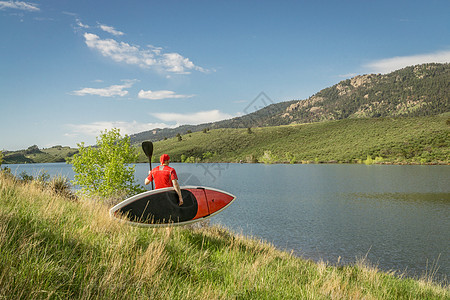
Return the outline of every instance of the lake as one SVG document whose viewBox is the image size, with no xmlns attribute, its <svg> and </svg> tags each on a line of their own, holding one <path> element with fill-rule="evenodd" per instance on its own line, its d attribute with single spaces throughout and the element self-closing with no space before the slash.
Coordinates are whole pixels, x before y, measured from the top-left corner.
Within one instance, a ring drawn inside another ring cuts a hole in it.
<svg viewBox="0 0 450 300">
<path fill-rule="evenodd" d="M 441 281 L 450 274 L 450 166 L 339 165 L 273 165 L 251 164 L 171 164 L 177 171 L 181 185 L 202 185 L 225 190 L 237 196 L 237 200 L 222 213 L 211 218 L 211 222 L 223 225 L 235 232 L 258 237 L 304 258 L 342 264 L 353 263 L 358 259 L 366 257 L 370 263 L 385 271 L 395 270 L 408 276 L 419 277 L 425 274 L 434 274 L 435 280 Z M 69 164 L 57 164 L 9 165 L 13 173 L 19 174 L 24 170 L 30 175 L 37 175 L 43 168 L 51 175 L 63 175 L 72 179 L 74 174 Z M 136 164 L 136 178 L 142 181 L 148 173 L 149 164 Z"/>
</svg>

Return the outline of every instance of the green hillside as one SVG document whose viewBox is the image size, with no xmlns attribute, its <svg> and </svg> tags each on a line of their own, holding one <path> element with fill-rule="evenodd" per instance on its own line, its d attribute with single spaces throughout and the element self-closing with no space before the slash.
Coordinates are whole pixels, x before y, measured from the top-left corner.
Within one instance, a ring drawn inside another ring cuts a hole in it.
<svg viewBox="0 0 450 300">
<path fill-rule="evenodd" d="M 229 128 L 208 130 L 181 135 L 181 142 L 177 137 L 156 142 L 153 160 L 157 161 L 160 154 L 169 153 L 173 161 L 233 162 L 298 163 L 333 162 L 350 163 L 362 163 L 367 161 L 368 156 L 377 163 L 450 163 L 450 112 L 438 116 L 398 118 L 347 119 L 335 121 L 267 127 L 233 129 Z M 25 163 L 64 162 L 66 158 L 74 155 L 78 150 L 73 148 L 57 146 L 46 149 L 40 149 L 36 146 L 31 146 L 27 150 L 3 152 L 3 163 Z M 136 146 L 140 154 L 139 163 L 147 160 L 138 143 Z"/>
<path fill-rule="evenodd" d="M 108 214 L 108 206 L 94 201 L 72 201 L 43 188 L 38 182 L 23 183 L 0 171 L 0 299 L 247 299 L 449 299 L 448 285 L 441 286 L 426 277 L 419 280 L 400 278 L 394 272 L 383 273 L 362 258 L 353 265 L 337 267 L 327 263 L 315 263 L 276 249 L 270 244 L 255 239 L 234 234 L 222 228 L 214 226 L 181 227 L 155 230 L 133 227 L 111 219 Z"/>
<path fill-rule="evenodd" d="M 272 163 L 299 162 L 340 162 L 344 163 L 363 162 L 369 157 L 378 162 L 419 163 L 450 163 L 450 130 L 449 113 L 441 116 L 401 118 L 349 119 L 307 124 L 256 128 L 246 129 L 219 129 L 182 135 L 180 141 L 177 137 L 154 143 L 155 154 L 154 158 L 155 162 L 161 153 L 167 153 L 171 155 L 173 161 L 181 161 L 192 156 L 191 161 L 220 162 L 267 162 Z M 139 161 L 145 161 L 143 153 Z"/>
<path fill-rule="evenodd" d="M 37 145 L 34 145 L 25 150 L 13 151 L 3 151 L 3 164 L 30 163 L 38 163 L 61 162 L 65 162 L 67 158 L 72 156 L 78 152 L 78 150 L 73 148 L 68 147 L 56 146 L 49 148 L 43 149 L 39 149 Z"/>
<path fill-rule="evenodd" d="M 184 134 L 188 131 L 194 132 L 201 131 L 207 128 L 211 129 L 226 128 L 242 128 L 298 124 L 355 118 L 430 116 L 450 112 L 450 64 L 438 64 L 432 63 L 407 67 L 388 74 L 373 74 L 359 75 L 323 89 L 307 99 L 274 103 L 269 98 L 255 99 L 249 105 L 263 108 L 253 112 L 248 111 L 243 107 L 245 115 L 227 120 L 204 124 L 183 126 L 170 129 L 156 129 L 139 133 L 131 136 L 132 143 L 137 143 L 147 140 L 156 141 L 176 136 L 178 134 Z"/>
</svg>

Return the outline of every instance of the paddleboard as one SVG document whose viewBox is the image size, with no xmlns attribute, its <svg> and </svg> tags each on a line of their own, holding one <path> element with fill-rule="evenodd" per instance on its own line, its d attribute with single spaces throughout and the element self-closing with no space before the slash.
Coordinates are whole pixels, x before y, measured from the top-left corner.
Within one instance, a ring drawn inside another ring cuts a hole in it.
<svg viewBox="0 0 450 300">
<path fill-rule="evenodd" d="M 230 205 L 236 198 L 234 195 L 217 189 L 205 187 L 191 186 L 182 186 L 181 191 L 184 202 L 182 206 L 178 206 L 178 196 L 176 192 L 173 188 L 164 188 L 145 192 L 131 197 L 121 202 L 110 209 L 110 217 L 119 219 L 132 225 L 147 227 L 163 227 L 171 225 L 184 225 L 204 220 L 220 212 Z"/>
</svg>

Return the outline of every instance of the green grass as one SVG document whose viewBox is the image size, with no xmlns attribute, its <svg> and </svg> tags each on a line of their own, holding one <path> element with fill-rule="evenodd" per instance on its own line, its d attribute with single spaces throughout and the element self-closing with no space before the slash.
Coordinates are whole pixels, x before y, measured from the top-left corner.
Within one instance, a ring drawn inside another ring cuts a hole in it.
<svg viewBox="0 0 450 300">
<path fill-rule="evenodd" d="M 158 160 L 160 154 L 167 153 L 171 155 L 173 161 L 181 161 L 181 156 L 192 157 L 191 161 L 200 160 L 208 162 L 256 162 L 282 163 L 331 162 L 354 163 L 415 163 L 419 164 L 441 163 L 448 164 L 450 160 L 450 126 L 447 121 L 449 118 L 448 114 L 434 117 L 358 119 L 349 119 L 307 124 L 257 128 L 252 128 L 250 133 L 245 129 L 222 129 L 212 130 L 206 133 L 200 132 L 183 135 L 181 142 L 174 138 L 154 143 L 154 161 Z M 210 153 L 209 158 L 203 159 L 204 153 Z M 143 153 L 139 161 L 145 161 Z"/>
<path fill-rule="evenodd" d="M 450 298 L 448 286 L 437 285 L 428 278 L 419 280 L 401 279 L 393 274 L 384 273 L 362 260 L 351 266 L 336 267 L 326 263 L 315 263 L 276 249 L 270 244 L 253 238 L 235 234 L 216 226 L 181 227 L 162 229 L 148 229 L 131 227 L 109 218 L 107 205 L 87 200 L 73 201 L 46 189 L 36 182 L 23 183 L 4 173 L 0 173 L 0 298 L 11 299 L 220 299 L 446 299 Z"/>
</svg>

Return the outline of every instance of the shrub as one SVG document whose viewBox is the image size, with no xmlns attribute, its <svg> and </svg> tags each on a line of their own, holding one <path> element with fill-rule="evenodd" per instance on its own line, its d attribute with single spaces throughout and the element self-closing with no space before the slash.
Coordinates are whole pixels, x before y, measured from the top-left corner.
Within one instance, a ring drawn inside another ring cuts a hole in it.
<svg viewBox="0 0 450 300">
<path fill-rule="evenodd" d="M 212 153 L 209 151 L 207 152 L 202 154 L 202 158 L 205 160 L 213 157 L 214 155 L 214 153 Z"/>
<path fill-rule="evenodd" d="M 286 157 L 287 161 L 291 164 L 295 164 L 296 163 L 296 159 L 295 155 L 294 155 L 289 152 L 286 153 Z"/>
<path fill-rule="evenodd" d="M 76 199 L 75 195 L 72 193 L 71 188 L 70 182 L 67 177 L 60 175 L 51 178 L 48 183 L 48 188 L 53 192 L 64 197 L 71 199 Z"/>
<path fill-rule="evenodd" d="M 250 155 L 246 157 L 246 162 L 249 163 L 258 163 L 258 160 L 256 156 L 252 154 L 250 154 Z"/>
<path fill-rule="evenodd" d="M 368 155 L 366 161 L 365 159 L 364 164 L 369 165 L 375 164 L 374 163 L 374 161 L 370 155 Z"/>
<path fill-rule="evenodd" d="M 264 155 L 259 159 L 261 161 L 265 164 L 272 164 L 276 162 L 277 161 L 277 157 L 270 151 L 264 151 Z"/>
<path fill-rule="evenodd" d="M 96 147 L 85 147 L 83 143 L 78 144 L 80 152 L 67 161 L 72 164 L 75 175 L 72 183 L 81 187 L 80 193 L 90 196 L 98 196 L 106 198 L 112 198 L 116 195 L 120 195 L 124 194 L 128 196 L 141 192 L 144 190 L 141 186 L 134 183 L 134 175 L 135 165 L 129 165 L 137 160 L 138 156 L 135 148 L 131 146 L 130 139 L 127 135 L 123 139 L 120 134 L 120 130 L 115 128 L 110 131 L 105 130 L 97 139 L 97 143 Z"/>
<path fill-rule="evenodd" d="M 197 159 L 193 156 L 189 156 L 191 157 L 187 157 L 184 161 L 186 163 L 196 163 Z"/>
<path fill-rule="evenodd" d="M 25 170 L 19 174 L 19 178 L 24 182 L 30 182 L 34 180 L 34 177 L 32 175 L 28 175 Z"/>
</svg>

